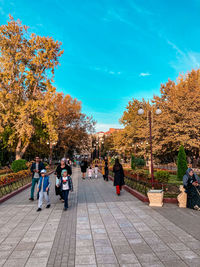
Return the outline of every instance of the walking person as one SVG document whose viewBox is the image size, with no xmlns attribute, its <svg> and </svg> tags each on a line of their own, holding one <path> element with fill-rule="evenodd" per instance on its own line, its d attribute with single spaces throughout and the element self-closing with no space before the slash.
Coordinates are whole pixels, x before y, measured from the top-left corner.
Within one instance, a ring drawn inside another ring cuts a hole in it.
<svg viewBox="0 0 200 267">
<path fill-rule="evenodd" d="M 109 169 L 108 164 L 108 160 L 106 156 L 105 160 L 104 171 L 104 180 L 107 181 L 108 181 Z"/>
<path fill-rule="evenodd" d="M 67 170 L 68 174 L 71 175 L 72 175 L 72 171 L 71 167 L 67 164 L 66 163 L 66 159 L 64 158 L 62 158 L 59 165 L 57 167 L 55 173 L 57 177 L 56 176 L 56 180 L 55 191 L 56 195 L 60 195 L 60 200 L 63 200 L 63 196 L 60 189 L 60 183 L 61 185 L 60 181 L 61 175 L 63 170 Z"/>
<path fill-rule="evenodd" d="M 88 164 L 85 158 L 83 158 L 80 164 L 82 176 L 82 179 L 85 179 L 85 175 L 88 167 Z"/>
<path fill-rule="evenodd" d="M 103 160 L 102 159 L 101 166 L 102 164 L 101 168 L 102 170 L 101 169 L 103 178 L 105 181 L 105 161 Z"/>
<path fill-rule="evenodd" d="M 119 163 L 119 159 L 115 159 L 115 163 L 113 167 L 114 177 L 114 186 L 116 186 L 116 194 L 119 196 L 123 185 L 125 184 L 124 179 L 124 173 L 122 165 Z"/>
<path fill-rule="evenodd" d="M 30 198 L 29 199 L 29 200 L 34 201 L 34 195 L 35 185 L 38 184 L 39 178 L 40 178 L 40 174 L 41 170 L 45 169 L 45 167 L 43 163 L 41 162 L 39 157 L 37 155 L 35 158 L 35 162 L 31 164 L 33 165 L 31 167 L 32 177 L 31 194 Z"/>
<path fill-rule="evenodd" d="M 91 166 L 90 166 L 88 170 L 88 176 L 91 180 L 93 174 L 93 170 Z"/>
<path fill-rule="evenodd" d="M 69 174 L 65 168 L 63 171 L 62 169 L 61 184 L 61 191 L 63 196 L 64 202 L 64 210 L 67 210 L 68 208 L 68 201 L 69 191 L 73 191 L 73 185 L 72 180 Z"/>
<path fill-rule="evenodd" d="M 46 202 L 46 208 L 50 208 L 49 190 L 50 184 L 49 180 L 49 176 L 46 175 L 46 170 L 44 169 L 42 170 L 41 171 L 41 175 L 39 179 L 39 183 L 38 185 L 37 192 L 39 192 L 39 193 L 38 209 L 37 210 L 38 212 L 42 210 L 43 198 L 45 198 Z"/>
<path fill-rule="evenodd" d="M 98 176 L 98 173 L 99 169 L 97 164 L 96 163 L 94 168 L 95 178 L 99 177 Z"/>
</svg>

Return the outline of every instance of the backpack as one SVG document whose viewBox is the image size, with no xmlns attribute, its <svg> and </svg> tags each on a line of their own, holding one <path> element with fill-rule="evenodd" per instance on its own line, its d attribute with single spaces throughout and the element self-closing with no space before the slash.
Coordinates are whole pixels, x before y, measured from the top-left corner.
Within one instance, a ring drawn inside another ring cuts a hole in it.
<svg viewBox="0 0 200 267">
<path fill-rule="evenodd" d="M 80 165 L 82 167 L 84 167 L 85 164 L 83 160 Z"/>
</svg>

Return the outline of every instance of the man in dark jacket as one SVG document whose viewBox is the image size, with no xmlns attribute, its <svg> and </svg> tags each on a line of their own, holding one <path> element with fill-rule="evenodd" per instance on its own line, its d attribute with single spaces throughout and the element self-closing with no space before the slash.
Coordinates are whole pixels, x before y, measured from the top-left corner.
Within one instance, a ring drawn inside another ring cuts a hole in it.
<svg viewBox="0 0 200 267">
<path fill-rule="evenodd" d="M 31 195 L 29 199 L 29 200 L 33 201 L 34 199 L 34 195 L 35 185 L 38 184 L 39 178 L 40 178 L 40 174 L 41 170 L 45 169 L 45 167 L 43 163 L 41 162 L 39 157 L 37 156 L 36 156 L 34 164 L 33 162 L 31 167 L 32 177 L 32 182 L 31 191 Z"/>
</svg>

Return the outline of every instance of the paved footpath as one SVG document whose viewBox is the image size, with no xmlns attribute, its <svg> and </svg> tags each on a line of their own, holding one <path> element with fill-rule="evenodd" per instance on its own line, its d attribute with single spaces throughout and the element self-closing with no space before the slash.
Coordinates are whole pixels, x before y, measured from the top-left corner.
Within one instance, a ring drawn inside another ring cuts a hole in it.
<svg viewBox="0 0 200 267">
<path fill-rule="evenodd" d="M 37 202 L 28 202 L 30 189 L 19 194 L 0 205 L 0 266 L 19 267 L 25 266 L 36 267 L 46 266 L 50 267 L 64 266 L 89 267 L 140 266 L 181 266 L 200 266 L 200 229 L 200 213 L 186 209 L 180 209 L 174 205 L 166 205 L 162 208 L 151 208 L 123 190 L 120 197 L 116 196 L 112 182 L 104 182 L 102 178 L 81 180 L 79 169 L 73 169 L 74 192 L 70 194 L 70 206 L 67 211 L 63 211 L 63 205 L 54 193 L 54 175 L 51 175 L 52 185 L 50 197 L 52 205 L 50 209 L 43 209 L 40 213 L 36 212 Z"/>
</svg>

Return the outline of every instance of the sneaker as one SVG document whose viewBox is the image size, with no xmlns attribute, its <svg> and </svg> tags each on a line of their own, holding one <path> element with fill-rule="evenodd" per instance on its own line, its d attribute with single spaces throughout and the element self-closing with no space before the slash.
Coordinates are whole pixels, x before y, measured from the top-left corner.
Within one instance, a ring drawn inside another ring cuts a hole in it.
<svg viewBox="0 0 200 267">
<path fill-rule="evenodd" d="M 63 210 L 65 211 L 69 208 L 65 208 L 64 206 Z"/>
<path fill-rule="evenodd" d="M 49 203 L 46 207 L 46 208 L 50 208 L 51 205 Z"/>
<path fill-rule="evenodd" d="M 42 210 L 41 208 L 38 208 L 37 211 L 38 212 Z"/>
<path fill-rule="evenodd" d="M 34 201 L 34 198 L 29 198 L 29 200 Z"/>
</svg>

